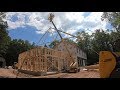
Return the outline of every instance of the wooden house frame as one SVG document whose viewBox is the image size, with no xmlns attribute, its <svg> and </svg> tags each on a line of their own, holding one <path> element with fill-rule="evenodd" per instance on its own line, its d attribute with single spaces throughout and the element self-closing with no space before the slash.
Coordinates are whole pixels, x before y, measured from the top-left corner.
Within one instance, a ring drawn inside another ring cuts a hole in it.
<svg viewBox="0 0 120 90">
<path fill-rule="evenodd" d="M 58 47 L 60 45 L 60 43 L 65 42 L 63 43 L 68 45 L 70 43 L 62 41 L 59 43 L 59 45 L 55 46 L 53 49 L 45 47 L 42 47 L 40 46 L 30 50 L 22 53 L 20 55 L 19 53 L 18 62 L 18 70 L 33 72 L 43 73 L 47 74 L 45 73 L 53 71 L 57 72 L 60 72 L 65 70 L 69 70 L 70 66 L 71 62 L 72 64 L 71 58 L 68 52 L 63 50 L 60 51 Z M 75 60 L 77 59 L 75 53 L 74 52 L 71 52 L 70 49 L 69 49 L 70 53 L 74 53 L 75 54 L 70 54 L 72 55 L 72 57 L 76 57 L 72 59 L 74 59 L 75 62 L 79 63 L 79 62 Z M 71 44 L 73 47 L 78 47 L 74 44 Z"/>
</svg>

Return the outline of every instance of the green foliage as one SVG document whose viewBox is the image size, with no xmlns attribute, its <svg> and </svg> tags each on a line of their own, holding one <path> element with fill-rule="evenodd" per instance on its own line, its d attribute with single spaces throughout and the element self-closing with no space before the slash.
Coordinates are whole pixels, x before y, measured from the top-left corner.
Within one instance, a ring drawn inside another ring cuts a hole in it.
<svg viewBox="0 0 120 90">
<path fill-rule="evenodd" d="M 8 26 L 6 21 L 4 20 L 6 16 L 6 13 L 4 12 L 0 12 L 0 29 L 6 29 Z"/>
<path fill-rule="evenodd" d="M 92 34 L 93 38 L 91 44 L 93 45 L 91 45 L 94 50 L 99 53 L 99 52 L 104 50 L 107 51 L 107 50 L 110 51 L 111 50 L 110 45 L 110 37 L 109 33 L 106 32 L 106 31 L 98 29 L 97 31 L 96 29 L 96 32 Z"/>
<path fill-rule="evenodd" d="M 88 64 L 93 64 L 99 61 L 99 52 L 102 51 L 112 51 L 116 52 L 118 51 L 119 53 L 120 49 L 120 33 L 112 30 L 104 30 L 98 29 L 93 33 L 91 34 L 93 35 L 90 35 L 87 33 L 83 31 L 82 32 L 78 32 L 77 35 L 79 37 L 78 42 L 79 47 L 81 47 L 85 52 L 86 50 L 87 56 L 88 59 L 87 60 Z"/>
<path fill-rule="evenodd" d="M 55 40 L 49 44 L 49 47 L 52 48 L 58 44 L 60 42 L 57 40 Z"/>
<path fill-rule="evenodd" d="M 112 31 L 110 37 L 110 43 L 112 47 L 112 50 L 115 52 L 120 52 L 120 33 L 118 32 Z"/>
<path fill-rule="evenodd" d="M 120 12 L 104 12 L 102 16 L 102 20 L 107 20 L 110 24 L 111 22 L 111 25 L 115 28 L 117 32 L 120 32 Z"/>
<path fill-rule="evenodd" d="M 2 19 L 5 19 L 5 15 L 6 16 L 4 12 L 0 12 L 0 56 L 3 57 L 4 57 L 4 56 L 6 53 L 6 49 L 8 48 L 7 45 L 8 45 L 10 41 L 10 37 L 8 35 L 8 31 L 6 30 L 8 26 L 7 27 L 7 22 Z"/>
<path fill-rule="evenodd" d="M 85 31 L 79 32 L 75 35 L 78 37 L 77 42 L 78 46 L 87 53 L 87 63 L 89 64 L 93 64 L 99 61 L 99 55 L 98 55 L 100 51 L 112 51 L 116 52 L 119 51 L 120 53 L 120 13 L 118 12 L 104 12 L 102 19 L 109 21 L 111 24 L 115 29 L 116 30 L 104 30 L 98 29 L 91 35 L 90 35 L 86 32 Z M 31 44 L 27 41 L 26 41 L 19 39 L 20 40 L 15 39 L 11 40 L 11 39 L 8 35 L 8 31 L 6 30 L 8 26 L 6 22 L 7 21 L 4 21 L 6 15 L 5 14 L 7 13 L 1 12 L 0 13 L 0 56 L 1 56 L 6 59 L 7 65 L 13 65 L 14 62 L 18 62 L 18 55 L 23 52 L 31 49 L 35 47 L 35 43 Z M 49 47 L 52 48 L 60 42 L 57 40 L 56 40 L 50 43 Z M 65 40 L 69 41 L 67 42 L 75 43 L 75 42 L 67 38 Z"/>
<path fill-rule="evenodd" d="M 6 16 L 6 13 L 4 12 L 0 12 L 0 57 L 1 57 L 5 58 L 7 66 L 8 65 L 13 65 L 13 63 L 18 61 L 18 55 L 23 52 L 35 47 L 35 43 L 31 44 L 27 41 L 21 40 L 22 39 L 16 40 L 18 39 L 11 40 L 11 39 L 8 35 L 7 27 L 8 27 L 6 20 L 5 22 L 4 20 Z"/>
<path fill-rule="evenodd" d="M 110 41 L 113 51 L 120 51 L 120 12 L 104 12 L 102 16 L 102 20 L 106 20 L 110 22 L 108 23 L 112 23 L 111 24 L 115 29 L 115 31 L 112 31 L 111 34 L 110 38 L 111 40 Z"/>
<path fill-rule="evenodd" d="M 23 52 L 31 49 L 35 47 L 34 43 L 31 45 L 26 39 L 26 41 L 19 39 L 20 40 L 14 39 L 13 39 L 8 46 L 8 47 L 5 59 L 6 59 L 7 65 L 13 65 L 14 62 L 18 62 L 18 58 L 19 54 Z"/>
<path fill-rule="evenodd" d="M 78 32 L 76 36 L 78 37 L 77 42 L 78 46 L 83 50 L 86 52 L 88 60 L 87 58 L 87 64 L 90 65 L 88 64 L 93 64 L 98 61 L 95 61 L 99 59 L 96 59 L 97 57 L 96 53 L 95 53 L 91 47 L 92 36 L 87 33 L 84 31 L 80 32 Z"/>
<path fill-rule="evenodd" d="M 87 33 L 84 31 L 80 32 L 78 32 L 76 36 L 78 37 L 77 41 L 78 47 L 79 45 L 81 49 L 82 48 L 86 53 L 90 48 L 90 44 L 91 36 Z"/>
</svg>

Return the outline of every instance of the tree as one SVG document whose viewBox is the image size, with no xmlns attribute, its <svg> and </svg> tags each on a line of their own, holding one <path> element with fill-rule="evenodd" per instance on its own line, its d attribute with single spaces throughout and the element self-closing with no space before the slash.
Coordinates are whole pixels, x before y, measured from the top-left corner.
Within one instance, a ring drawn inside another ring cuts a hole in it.
<svg viewBox="0 0 120 90">
<path fill-rule="evenodd" d="M 97 62 L 97 59 L 93 57 L 97 56 L 96 55 L 96 54 L 91 48 L 91 37 L 92 39 L 91 35 L 90 35 L 84 31 L 80 32 L 78 32 L 76 36 L 78 37 L 77 42 L 78 46 L 84 51 L 86 52 L 87 56 L 87 64 L 90 65 L 88 64 L 93 64 Z"/>
<path fill-rule="evenodd" d="M 80 32 L 78 32 L 76 36 L 78 37 L 77 40 L 78 45 L 86 52 L 90 49 L 90 44 L 91 36 L 87 33 L 84 31 Z"/>
<path fill-rule="evenodd" d="M 13 65 L 14 62 L 18 62 L 18 58 L 19 54 L 23 52 L 31 49 L 35 47 L 34 43 L 32 44 L 30 44 L 26 39 L 26 41 L 19 39 L 20 40 L 14 39 L 13 39 L 8 46 L 7 53 L 6 54 L 6 58 L 5 56 L 7 67 L 9 65 Z"/>
<path fill-rule="evenodd" d="M 6 14 L 5 12 L 0 12 L 0 55 L 1 57 L 5 57 L 6 52 L 7 48 L 7 44 L 8 45 L 10 41 L 10 37 L 8 35 L 8 31 L 6 30 L 8 26 L 6 21 L 4 21 Z"/>
<path fill-rule="evenodd" d="M 110 42 L 110 34 L 103 30 L 97 29 L 95 33 L 94 33 L 91 35 L 95 38 L 92 39 L 91 45 L 92 43 L 92 48 L 96 51 L 97 51 L 98 54 L 99 52 L 104 50 L 109 51 L 111 51 Z"/>
<path fill-rule="evenodd" d="M 111 44 L 113 48 L 114 51 L 120 51 L 120 12 L 104 12 L 102 16 L 102 20 L 107 20 L 110 24 L 111 22 L 111 24 L 115 29 L 115 31 L 112 30 L 110 38 L 111 38 Z"/>
<path fill-rule="evenodd" d="M 112 50 L 112 51 L 117 52 L 119 52 L 120 50 L 120 33 L 113 31 L 110 33 L 110 42 Z"/>
<path fill-rule="evenodd" d="M 49 44 L 49 47 L 52 48 L 58 44 L 60 42 L 57 40 L 55 40 Z"/>
<path fill-rule="evenodd" d="M 6 20 L 5 22 L 6 14 L 5 12 L 0 12 L 0 29 L 6 29 L 8 27 L 7 22 Z"/>
<path fill-rule="evenodd" d="M 102 16 L 102 20 L 107 20 L 110 24 L 111 22 L 111 25 L 115 28 L 117 32 L 120 32 L 120 12 L 104 12 Z"/>
<path fill-rule="evenodd" d="M 84 31 L 80 32 L 77 33 L 78 38 L 77 42 L 78 41 L 79 48 L 80 46 L 82 49 L 83 50 L 86 52 L 87 56 L 87 61 L 88 65 L 91 64 L 93 64 L 99 61 L 99 52 L 102 51 L 111 51 L 116 48 L 117 49 L 119 49 L 115 46 L 113 45 L 117 44 L 115 45 L 120 45 L 117 43 L 113 43 L 113 40 L 117 40 L 114 38 L 118 38 L 119 36 L 120 35 L 114 32 L 109 31 L 111 30 L 104 31 L 106 30 L 96 29 L 94 33 L 91 34 L 93 35 L 90 35 Z"/>
<path fill-rule="evenodd" d="M 114 52 L 112 51 L 116 52 L 119 52 L 120 50 L 120 38 L 119 40 L 120 36 L 120 33 L 119 33 L 115 31 L 109 30 L 106 31 L 98 29 L 95 31 L 96 32 L 92 34 L 91 46 L 92 50 L 98 53 L 98 55 L 100 51 L 109 51 Z M 98 56 L 94 56 L 94 53 L 90 52 L 92 53 L 92 57 L 93 55 L 97 60 L 98 58 Z M 93 60 L 95 60 L 94 58 Z"/>
</svg>

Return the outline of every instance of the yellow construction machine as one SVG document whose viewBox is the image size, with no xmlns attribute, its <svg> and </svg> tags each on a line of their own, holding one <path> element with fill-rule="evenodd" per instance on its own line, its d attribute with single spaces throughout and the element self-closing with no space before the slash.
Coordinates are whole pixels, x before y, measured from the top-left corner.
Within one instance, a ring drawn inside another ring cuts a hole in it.
<svg viewBox="0 0 120 90">
<path fill-rule="evenodd" d="M 105 51 L 101 51 L 99 54 L 99 66 L 100 78 L 120 78 L 120 52 L 115 52 Z"/>
</svg>

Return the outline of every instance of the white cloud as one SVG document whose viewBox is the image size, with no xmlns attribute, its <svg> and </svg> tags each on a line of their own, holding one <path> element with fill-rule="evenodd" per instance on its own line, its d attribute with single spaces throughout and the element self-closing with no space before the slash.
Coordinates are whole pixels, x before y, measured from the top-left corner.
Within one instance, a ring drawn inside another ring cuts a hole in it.
<svg viewBox="0 0 120 90">
<path fill-rule="evenodd" d="M 89 16 L 84 19 L 84 24 L 87 23 L 85 24 L 89 24 L 87 25 L 89 29 L 93 29 L 93 30 L 101 28 L 103 29 L 107 29 L 105 28 L 107 23 L 108 22 L 102 21 L 101 22 L 101 17 L 103 13 L 104 12 L 92 12 Z"/>
<path fill-rule="evenodd" d="M 15 29 L 19 27 L 26 27 L 24 26 L 25 24 L 25 23 L 21 21 L 18 21 L 14 23 L 15 22 L 7 21 L 8 25 L 9 25 L 9 29 Z"/>
<path fill-rule="evenodd" d="M 85 13 L 82 12 L 68 12 L 70 13 L 66 13 L 65 15 L 68 20 L 72 21 L 76 21 L 78 23 L 82 22 L 84 18 L 83 14 Z"/>
<path fill-rule="evenodd" d="M 106 27 L 107 23 L 105 21 L 101 21 L 101 18 L 102 12 L 92 12 L 86 17 L 84 17 L 84 12 L 54 12 L 55 16 L 53 20 L 58 29 L 62 28 L 65 32 L 67 32 L 71 34 L 73 34 L 79 30 L 80 29 L 84 29 L 90 34 L 96 29 L 103 28 L 101 29 L 106 29 Z M 36 33 L 41 34 L 46 33 L 44 32 L 50 28 L 48 27 L 53 27 L 53 25 L 47 20 L 49 13 L 50 12 L 8 12 L 7 15 L 7 19 L 9 27 L 9 29 L 15 29 L 19 27 L 25 27 L 26 25 L 33 26 L 37 29 Z M 13 22 L 11 19 L 11 18 L 16 15 L 18 19 L 19 20 L 17 20 Z M 26 18 L 27 16 L 27 20 Z M 88 29 L 90 30 L 87 30 Z"/>
<path fill-rule="evenodd" d="M 8 13 L 7 13 L 6 17 L 9 28 L 10 29 L 15 29 L 19 27 L 24 27 L 26 25 L 25 22 L 25 16 L 26 15 L 29 13 L 25 13 L 26 14 L 24 15 L 25 14 L 22 12 L 10 12 Z M 12 16 L 13 18 L 16 14 L 17 18 L 19 19 L 14 22 L 12 20 Z"/>
</svg>

